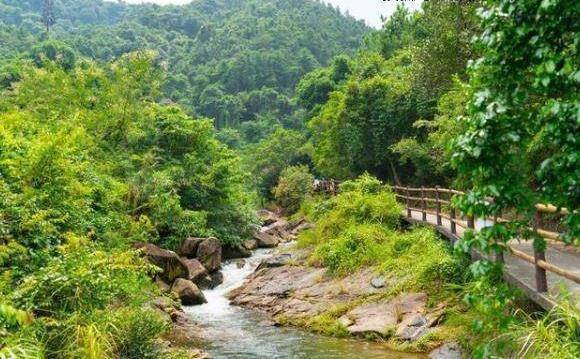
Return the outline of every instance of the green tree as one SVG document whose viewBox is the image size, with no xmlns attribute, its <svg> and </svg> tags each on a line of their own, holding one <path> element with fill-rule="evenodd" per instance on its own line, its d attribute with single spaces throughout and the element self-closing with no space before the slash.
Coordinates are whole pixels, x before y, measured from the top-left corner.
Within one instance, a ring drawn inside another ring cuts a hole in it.
<svg viewBox="0 0 580 359">
<path fill-rule="evenodd" d="M 317 115 L 309 123 L 314 145 L 314 162 L 319 170 L 325 175 L 343 178 L 357 175 L 368 171 L 376 175 L 395 179 L 398 173 L 394 168 L 396 160 L 390 148 L 410 131 L 412 124 L 416 118 L 409 90 L 409 67 L 402 64 L 406 61 L 406 53 L 387 61 L 377 54 L 371 54 L 359 59 L 353 74 L 339 91 L 332 93 L 329 100 Z"/>
<path fill-rule="evenodd" d="M 545 202 L 574 209 L 580 201 L 580 191 L 576 181 L 580 176 L 578 133 L 578 94 L 577 45 L 578 24 L 575 18 L 579 5 L 574 1 L 554 0 L 541 2 L 523 1 L 499 1 L 481 12 L 484 31 L 478 40 L 483 49 L 483 56 L 473 64 L 471 83 L 473 90 L 465 132 L 456 140 L 454 148 L 454 164 L 462 180 L 474 188 L 461 202 L 465 211 L 481 216 L 496 214 L 512 208 L 531 217 L 534 203 Z M 568 242 L 577 237 L 580 230 L 580 217 L 572 210 L 565 220 L 570 228 Z M 493 244 L 501 239 L 489 232 L 490 238 L 477 241 L 484 250 L 501 250 Z M 536 237 L 536 245 L 541 246 L 541 240 Z M 493 202 L 486 201 L 488 197 L 494 198 Z M 512 236 L 501 236 L 506 240 Z"/>
<path fill-rule="evenodd" d="M 246 157 L 248 171 L 256 178 L 255 182 L 259 192 L 264 199 L 273 199 L 272 190 L 278 182 L 280 174 L 286 167 L 308 162 L 308 158 L 304 146 L 306 139 L 304 135 L 297 131 L 278 128 L 277 130 L 257 145 L 253 146 L 246 150 L 248 153 Z"/>
<path fill-rule="evenodd" d="M 304 165 L 286 167 L 281 173 L 277 185 L 273 190 L 276 203 L 284 209 L 288 214 L 292 214 L 298 211 L 302 202 L 312 194 L 313 190 L 314 177 L 310 172 L 308 166 Z"/>
</svg>

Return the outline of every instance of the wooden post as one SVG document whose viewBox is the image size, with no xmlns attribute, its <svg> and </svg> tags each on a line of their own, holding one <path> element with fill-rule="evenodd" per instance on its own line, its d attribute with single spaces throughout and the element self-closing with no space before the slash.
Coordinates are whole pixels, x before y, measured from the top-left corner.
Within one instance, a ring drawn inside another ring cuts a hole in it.
<svg viewBox="0 0 580 359">
<path fill-rule="evenodd" d="M 467 218 L 467 227 L 470 229 L 474 230 L 475 228 L 475 217 L 472 215 L 468 215 Z"/>
<path fill-rule="evenodd" d="M 412 215 L 410 203 L 410 192 L 408 188 L 409 187 L 406 187 L 406 191 L 407 199 L 406 197 L 407 211 L 407 216 L 408 218 L 412 218 Z"/>
<path fill-rule="evenodd" d="M 472 215 L 467 215 L 467 226 L 469 230 L 475 231 L 475 217 Z M 470 254 L 472 262 L 475 262 L 477 259 L 476 253 L 474 249 L 470 249 Z"/>
<path fill-rule="evenodd" d="M 504 252 L 503 250 L 497 250 L 495 255 L 495 259 L 497 263 L 501 263 L 501 264 L 505 263 Z M 498 214 L 494 215 L 494 226 L 498 221 Z"/>
<path fill-rule="evenodd" d="M 452 234 L 456 234 L 456 222 L 455 224 L 456 216 L 456 209 L 452 206 L 451 205 L 450 214 L 450 220 L 451 232 Z"/>
<path fill-rule="evenodd" d="M 548 290 L 547 278 L 546 274 L 546 270 L 538 266 L 537 263 L 539 261 L 545 261 L 546 259 L 545 254 L 545 250 L 538 251 L 534 245 L 534 257 L 536 261 L 535 269 L 536 287 L 537 291 L 541 293 L 546 293 Z M 536 210 L 534 215 L 533 226 L 534 232 L 537 230 L 540 224 L 540 212 Z"/>
<path fill-rule="evenodd" d="M 442 226 L 441 207 L 440 197 L 439 186 L 436 186 L 436 192 L 435 190 L 436 196 L 436 208 L 437 224 L 438 226 Z"/>
<path fill-rule="evenodd" d="M 422 220 L 423 222 L 427 222 L 427 211 L 426 213 L 427 207 L 427 203 L 425 195 L 425 192 L 423 187 L 421 187 L 422 208 Z"/>
</svg>

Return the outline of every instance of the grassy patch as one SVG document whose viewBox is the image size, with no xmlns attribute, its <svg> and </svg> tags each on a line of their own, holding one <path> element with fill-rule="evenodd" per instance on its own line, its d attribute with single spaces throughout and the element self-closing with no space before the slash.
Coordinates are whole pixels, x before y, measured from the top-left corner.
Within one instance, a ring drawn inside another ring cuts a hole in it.
<svg viewBox="0 0 580 359">
<path fill-rule="evenodd" d="M 298 240 L 298 247 L 312 248 L 310 263 L 323 266 L 334 276 L 346 276 L 366 267 L 372 267 L 389 279 L 389 290 L 380 294 L 355 300 L 339 311 L 333 310 L 311 318 L 293 320 L 293 324 L 318 332 L 338 336 L 348 335 L 346 329 L 339 324 L 338 318 L 357 305 L 391 298 L 402 293 L 424 292 L 428 294 L 428 307 L 443 305 L 445 309 L 440 325 L 416 342 L 401 341 L 390 335 L 382 337 L 373 336 L 366 339 L 383 341 L 393 349 L 416 352 L 426 352 L 447 341 L 456 340 L 476 357 L 507 356 L 530 358 L 578 358 L 580 351 L 580 330 L 578 310 L 576 304 L 563 303 L 549 313 L 534 311 L 520 293 L 509 288 L 498 275 L 492 282 L 482 282 L 471 277 L 468 260 L 453 253 L 452 249 L 431 228 L 418 226 L 404 231 L 399 227 L 401 210 L 388 186 L 383 186 L 375 179 L 364 176 L 357 180 L 345 183 L 336 197 L 325 199 L 320 197 L 304 203 L 300 214 L 317 224 L 315 229 L 302 233 Z"/>
</svg>

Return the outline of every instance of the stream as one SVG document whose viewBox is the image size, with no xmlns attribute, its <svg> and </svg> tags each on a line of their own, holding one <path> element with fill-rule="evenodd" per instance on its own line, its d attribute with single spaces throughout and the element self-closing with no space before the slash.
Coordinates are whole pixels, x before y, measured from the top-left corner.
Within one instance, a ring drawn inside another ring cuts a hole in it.
<svg viewBox="0 0 580 359">
<path fill-rule="evenodd" d="M 200 325 L 202 329 L 204 340 L 201 344 L 201 348 L 208 352 L 215 359 L 226 358 L 230 359 L 234 358 L 303 359 L 346 359 L 350 358 L 363 359 L 373 359 L 377 358 L 396 359 L 424 358 L 426 356 L 391 351 L 378 343 L 333 338 L 309 333 L 300 329 L 279 327 L 275 326 L 267 317 L 255 311 L 230 305 L 228 300 L 225 296 L 228 292 L 240 286 L 243 282 L 255 269 L 261 261 L 271 255 L 272 250 L 257 250 L 252 257 L 245 260 L 245 264 L 240 267 L 234 260 L 223 264 L 224 283 L 213 290 L 203 291 L 209 303 L 203 305 L 184 308 L 188 316 Z"/>
</svg>

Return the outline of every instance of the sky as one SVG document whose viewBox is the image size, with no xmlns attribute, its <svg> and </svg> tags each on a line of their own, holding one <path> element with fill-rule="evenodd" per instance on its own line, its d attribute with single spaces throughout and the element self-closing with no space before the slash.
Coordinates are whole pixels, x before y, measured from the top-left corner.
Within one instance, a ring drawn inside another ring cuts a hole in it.
<svg viewBox="0 0 580 359">
<path fill-rule="evenodd" d="M 358 19 L 364 19 L 367 24 L 376 28 L 380 28 L 381 24 L 381 15 L 387 17 L 392 14 L 399 3 L 403 3 L 409 8 L 413 10 L 419 9 L 423 0 L 324 0 L 327 2 L 340 7 L 343 11 L 347 11 L 353 16 Z M 131 3 L 152 2 L 160 4 L 184 4 L 189 2 L 192 0 L 125 0 L 126 2 Z"/>
</svg>

